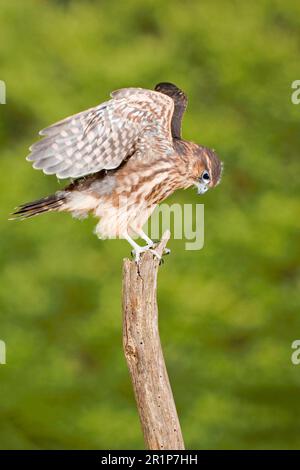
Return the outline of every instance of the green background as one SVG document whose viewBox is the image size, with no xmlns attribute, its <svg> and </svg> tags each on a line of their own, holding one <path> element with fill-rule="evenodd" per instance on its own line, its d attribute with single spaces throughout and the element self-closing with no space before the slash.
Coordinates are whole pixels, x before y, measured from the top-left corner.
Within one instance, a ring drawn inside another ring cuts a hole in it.
<svg viewBox="0 0 300 470">
<path fill-rule="evenodd" d="M 1 0 L 0 79 L 7 83 L 7 105 L 0 105 L 1 261 L 0 294 L 0 337 L 7 345 L 7 365 L 0 365 L 0 447 L 4 449 L 143 449 L 143 441 L 121 343 L 121 307 L 120 296 L 122 259 L 131 251 L 125 241 L 100 241 L 92 233 L 96 220 L 76 221 L 67 214 L 48 214 L 22 222 L 8 222 L 8 214 L 16 205 L 49 194 L 65 184 L 34 170 L 25 158 L 40 129 L 64 117 L 107 100 L 110 91 L 126 86 L 153 87 L 159 81 L 173 81 L 189 94 L 189 107 L 184 122 L 184 137 L 216 149 L 225 165 L 222 183 L 199 200 L 194 189 L 175 193 L 169 202 L 205 203 L 205 245 L 202 251 L 185 251 L 185 241 L 171 240 L 172 253 L 159 273 L 160 332 L 187 448 L 227 449 L 300 448 L 300 367 L 291 363 L 291 342 L 300 338 L 299 279 L 299 181 L 300 107 L 291 103 L 291 83 L 300 77 L 300 4 L 298 0 L 246 2 L 228 1 L 33 1 Z"/>
</svg>

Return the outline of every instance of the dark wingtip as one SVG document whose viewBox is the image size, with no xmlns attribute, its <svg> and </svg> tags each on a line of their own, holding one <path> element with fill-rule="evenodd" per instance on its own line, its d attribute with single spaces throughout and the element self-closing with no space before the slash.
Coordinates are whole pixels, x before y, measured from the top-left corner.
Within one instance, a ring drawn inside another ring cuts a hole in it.
<svg viewBox="0 0 300 470">
<path fill-rule="evenodd" d="M 171 128 L 172 136 L 175 138 L 181 138 L 181 123 L 183 115 L 187 106 L 188 100 L 186 94 L 179 88 L 175 84 L 168 82 L 160 82 L 155 86 L 154 90 L 161 93 L 166 95 L 173 99 L 174 105 L 174 111 L 172 119 Z"/>
<path fill-rule="evenodd" d="M 175 84 L 168 82 L 160 82 L 155 86 L 154 90 L 165 94 L 169 96 L 185 96 L 184 92 L 177 86 Z"/>
<path fill-rule="evenodd" d="M 170 82 L 161 82 L 157 84 L 154 89 L 156 90 L 154 91 L 169 90 L 179 90 L 179 88 L 174 84 Z"/>
<path fill-rule="evenodd" d="M 155 86 L 154 90 L 164 94 L 174 99 L 175 104 L 181 106 L 185 108 L 187 105 L 187 97 L 185 93 L 178 87 L 174 84 L 169 82 L 160 82 Z"/>
</svg>

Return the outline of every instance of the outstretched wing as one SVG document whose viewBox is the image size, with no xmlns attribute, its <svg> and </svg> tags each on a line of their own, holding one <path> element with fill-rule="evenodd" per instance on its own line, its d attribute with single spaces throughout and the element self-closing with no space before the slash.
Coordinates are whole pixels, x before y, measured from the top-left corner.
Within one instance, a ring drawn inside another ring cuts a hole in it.
<svg viewBox="0 0 300 470">
<path fill-rule="evenodd" d="M 121 162 L 133 154 L 144 142 L 143 136 L 148 135 L 154 137 L 171 145 L 171 122 L 174 106 L 173 100 L 167 96 L 157 92 L 139 88 L 126 88 L 111 93 L 112 99 L 98 106 L 69 117 L 41 131 L 40 135 L 46 136 L 30 147 L 31 152 L 26 160 L 32 161 L 34 168 L 43 170 L 45 174 L 55 174 L 59 178 L 76 178 L 105 169 L 117 168 Z"/>
</svg>

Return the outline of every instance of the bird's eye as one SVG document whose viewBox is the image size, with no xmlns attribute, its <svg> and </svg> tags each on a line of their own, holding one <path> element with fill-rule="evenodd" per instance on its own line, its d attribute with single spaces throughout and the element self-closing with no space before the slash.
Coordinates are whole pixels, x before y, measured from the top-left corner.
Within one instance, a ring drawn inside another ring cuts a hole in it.
<svg viewBox="0 0 300 470">
<path fill-rule="evenodd" d="M 202 180 L 207 183 L 208 181 L 209 183 L 210 178 L 209 173 L 205 170 L 202 175 Z"/>
</svg>

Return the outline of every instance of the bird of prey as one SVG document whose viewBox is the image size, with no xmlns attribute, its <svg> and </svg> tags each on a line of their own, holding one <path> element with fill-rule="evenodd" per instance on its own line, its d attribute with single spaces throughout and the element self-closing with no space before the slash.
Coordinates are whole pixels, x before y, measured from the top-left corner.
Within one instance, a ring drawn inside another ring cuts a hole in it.
<svg viewBox="0 0 300 470">
<path fill-rule="evenodd" d="M 139 88 L 124 88 L 111 93 L 111 99 L 97 106 L 71 116 L 44 129 L 39 134 L 45 137 L 32 145 L 27 160 L 32 161 L 34 169 L 41 169 L 47 175 L 55 174 L 59 179 L 71 178 L 72 182 L 63 189 L 49 196 L 19 206 L 13 215 L 17 218 L 26 218 L 50 211 L 63 211 L 70 212 L 75 216 L 84 217 L 91 213 L 100 219 L 95 231 L 99 238 L 124 238 L 131 244 L 137 263 L 143 251 L 150 250 L 156 255 L 154 242 L 144 233 L 143 226 L 157 205 L 178 189 L 195 185 L 201 194 L 218 184 L 221 177 L 222 165 L 216 153 L 210 149 L 181 139 L 181 121 L 187 105 L 187 95 L 172 83 L 159 83 L 154 90 Z M 136 234 L 147 243 L 143 246 L 138 245 L 133 238 Z"/>
</svg>

